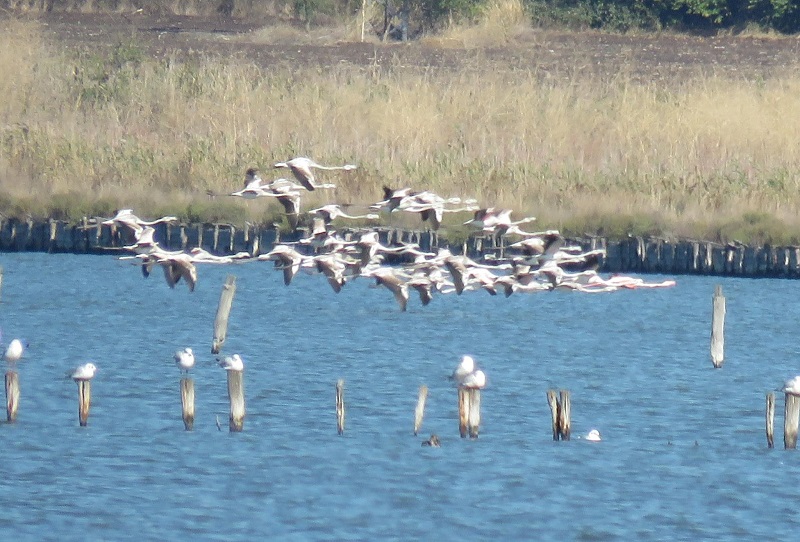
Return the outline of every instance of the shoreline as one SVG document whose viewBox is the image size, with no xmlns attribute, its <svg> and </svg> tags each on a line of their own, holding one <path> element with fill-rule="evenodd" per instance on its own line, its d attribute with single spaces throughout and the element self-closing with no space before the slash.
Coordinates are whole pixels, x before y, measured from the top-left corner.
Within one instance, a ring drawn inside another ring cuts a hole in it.
<svg viewBox="0 0 800 542">
<path fill-rule="evenodd" d="M 611 273 L 628 272 L 651 274 L 734 276 L 754 278 L 800 278 L 800 246 L 786 246 L 729 244 L 692 240 L 631 236 L 622 240 L 597 237 L 569 238 L 568 243 L 581 245 L 585 250 L 606 249 L 606 255 L 598 271 Z M 134 242 L 131 236 L 112 225 L 104 225 L 86 219 L 80 223 L 54 220 L 41 221 L 6 219 L 0 226 L 0 252 L 35 252 L 89 254 L 118 254 L 126 252 L 123 247 Z M 302 238 L 306 232 L 301 228 L 290 233 L 282 232 L 275 228 L 250 226 L 239 228 L 229 224 L 204 223 L 200 224 L 159 224 L 155 226 L 157 241 L 168 250 L 187 250 L 198 246 L 218 255 L 227 255 L 245 251 L 255 256 L 269 251 L 274 244 L 281 242 L 294 242 Z M 500 258 L 517 254 L 491 235 L 472 236 L 461 244 L 450 244 L 433 231 L 405 230 L 387 227 L 377 229 L 382 244 L 417 243 L 424 252 L 448 247 L 453 253 L 465 254 L 474 259 L 488 256 Z M 344 240 L 350 240 L 359 230 L 341 230 Z"/>
</svg>

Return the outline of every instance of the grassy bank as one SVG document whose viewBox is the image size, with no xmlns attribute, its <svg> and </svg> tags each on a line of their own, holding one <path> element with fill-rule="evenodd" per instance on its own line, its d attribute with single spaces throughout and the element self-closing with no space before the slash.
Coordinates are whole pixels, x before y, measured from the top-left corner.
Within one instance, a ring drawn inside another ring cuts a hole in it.
<svg viewBox="0 0 800 542">
<path fill-rule="evenodd" d="M 227 192 L 240 188 L 246 167 L 260 166 L 266 178 L 279 177 L 269 166 L 294 155 L 309 155 L 323 163 L 358 163 L 358 171 L 323 177 L 339 185 L 335 192 L 309 194 L 303 208 L 328 202 L 371 203 L 381 198 L 381 185 L 407 186 L 478 199 L 481 204 L 515 208 L 517 214 L 535 214 L 539 225 L 571 232 L 613 235 L 640 233 L 777 243 L 800 242 L 800 124 L 787 120 L 800 118 L 800 74 L 790 67 L 784 77 L 754 82 L 723 74 L 695 77 L 668 85 L 636 81 L 623 70 L 609 78 L 553 79 L 535 71 L 495 69 L 475 57 L 474 65 L 460 72 L 410 70 L 398 65 L 375 65 L 366 70 L 348 65 L 329 70 L 290 66 L 266 70 L 243 59 L 204 58 L 188 62 L 149 58 L 134 43 L 122 43 L 109 50 L 74 55 L 46 42 L 35 22 L 10 21 L 0 29 L 0 96 L 0 210 L 3 214 L 66 217 L 110 214 L 116 207 L 133 207 L 140 215 L 174 214 L 191 220 L 272 221 L 281 215 L 273 202 L 209 198 L 206 191 Z"/>
</svg>

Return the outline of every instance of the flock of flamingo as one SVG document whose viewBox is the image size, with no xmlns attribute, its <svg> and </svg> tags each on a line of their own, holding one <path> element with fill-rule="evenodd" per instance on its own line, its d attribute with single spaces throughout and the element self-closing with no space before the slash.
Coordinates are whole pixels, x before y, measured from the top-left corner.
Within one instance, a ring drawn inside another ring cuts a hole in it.
<svg viewBox="0 0 800 542">
<path fill-rule="evenodd" d="M 435 295 L 484 290 L 491 295 L 565 290 L 589 293 L 609 292 L 621 289 L 670 287 L 676 284 L 672 279 L 650 284 L 639 278 L 617 275 L 604 278 L 597 272 L 605 250 L 584 251 L 578 246 L 566 246 L 564 237 L 556 230 L 529 232 L 521 229 L 520 225 L 535 221 L 534 216 L 512 221 L 512 210 L 489 207 L 479 208 L 474 199 L 445 198 L 426 190 L 384 188 L 383 199 L 368 206 L 368 213 L 360 215 L 348 214 L 340 204 L 330 203 L 303 213 L 300 206 L 301 194 L 319 189 L 335 188 L 334 184 L 318 182 L 313 170 L 354 170 L 356 165 L 322 166 L 305 156 L 274 164 L 276 168 L 289 168 L 297 182 L 284 178 L 266 182 L 254 167 L 246 171 L 244 188 L 225 195 L 249 200 L 264 197 L 276 198 L 283 207 L 289 223 L 296 228 L 303 220 L 310 223 L 310 235 L 296 242 L 275 244 L 268 252 L 260 254 L 241 253 L 219 256 L 200 248 L 183 251 L 165 251 L 154 238 L 154 225 L 163 222 L 177 222 L 177 217 L 163 217 L 154 221 L 143 221 L 127 208 L 102 223 L 130 230 L 136 242 L 123 248 L 134 254 L 122 257 L 136 260 L 146 277 L 156 265 L 161 267 L 168 285 L 174 288 L 182 279 L 192 291 L 198 279 L 197 264 L 216 264 L 257 261 L 273 261 L 288 286 L 299 271 L 323 275 L 335 293 L 339 293 L 347 283 L 360 277 L 371 279 L 391 292 L 403 312 L 407 309 L 411 291 L 416 291 L 423 306 L 429 304 Z M 473 217 L 463 223 L 478 233 L 507 238 L 513 236 L 520 239 L 507 245 L 513 254 L 510 258 L 481 263 L 446 249 L 424 253 L 417 244 L 401 243 L 388 247 L 380 243 L 377 230 L 364 229 L 355 240 L 346 240 L 337 234 L 332 224 L 349 219 L 379 220 L 381 216 L 399 212 L 414 213 L 433 231 L 440 227 L 444 214 L 471 212 Z"/>
</svg>

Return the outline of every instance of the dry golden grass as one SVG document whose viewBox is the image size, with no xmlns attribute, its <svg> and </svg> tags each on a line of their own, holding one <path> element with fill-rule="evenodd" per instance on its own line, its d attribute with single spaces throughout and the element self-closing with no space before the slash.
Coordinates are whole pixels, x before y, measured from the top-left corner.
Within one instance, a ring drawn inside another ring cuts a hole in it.
<svg viewBox="0 0 800 542">
<path fill-rule="evenodd" d="M 473 23 L 463 23 L 453 24 L 439 35 L 426 39 L 430 43 L 437 43 L 446 46 L 454 43 L 467 48 L 480 48 L 506 45 L 519 35 L 530 27 L 524 7 L 520 0 L 489 0 L 482 7 L 477 20 Z"/>
<path fill-rule="evenodd" d="M 535 214 L 541 226 L 618 235 L 630 232 L 722 237 L 749 236 L 755 240 L 796 241 L 800 235 L 800 124 L 786 120 L 800 118 L 800 77 L 794 72 L 759 83 L 722 75 L 699 77 L 671 87 L 636 82 L 622 71 L 612 79 L 546 79 L 531 71 L 506 71 L 483 65 L 477 56 L 474 66 L 460 72 L 411 70 L 395 64 L 324 69 L 285 66 L 267 71 L 243 60 L 159 61 L 146 58 L 129 43 L 96 57 L 70 58 L 44 42 L 35 23 L 11 21 L 0 28 L 0 90 L 5 99 L 0 102 L 0 213 L 69 216 L 109 213 L 116 207 L 132 207 L 144 215 L 168 213 L 195 219 L 272 220 L 280 214 L 274 202 L 243 202 L 229 198 L 208 199 L 206 190 L 223 193 L 240 188 L 245 168 L 258 165 L 267 179 L 279 176 L 270 164 L 297 155 L 309 155 L 322 163 L 358 163 L 359 169 L 351 173 L 323 172 L 319 178 L 339 184 L 335 192 L 318 191 L 304 198 L 305 209 L 330 201 L 368 204 L 381 198 L 383 184 L 429 189 L 446 196 L 476 197 L 481 204 L 514 208 L 518 214 Z"/>
</svg>

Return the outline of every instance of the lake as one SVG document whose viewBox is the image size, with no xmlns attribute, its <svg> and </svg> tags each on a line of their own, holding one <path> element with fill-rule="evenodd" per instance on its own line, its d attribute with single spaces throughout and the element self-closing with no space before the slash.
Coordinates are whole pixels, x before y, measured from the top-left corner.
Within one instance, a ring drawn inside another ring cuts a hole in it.
<svg viewBox="0 0 800 542">
<path fill-rule="evenodd" d="M 298 275 L 288 288 L 269 262 L 199 267 L 199 281 L 193 294 L 182 283 L 171 291 L 158 270 L 146 280 L 135 266 L 110 256 L 4 253 L 0 313 L 3 343 L 20 336 L 31 344 L 19 366 L 21 397 L 18 422 L 1 426 L 3 476 L 0 480 L 0 534 L 6 540 L 255 540 L 527 539 L 606 540 L 791 539 L 800 528 L 800 455 L 782 449 L 783 393 L 776 397 L 776 450 L 767 449 L 764 431 L 765 393 L 800 372 L 797 333 L 800 310 L 795 281 L 687 276 L 646 276 L 647 280 L 677 279 L 675 288 L 590 294 L 555 292 L 491 297 L 483 291 L 437 297 L 425 308 L 414 294 L 406 313 L 400 312 L 390 292 L 359 278 L 336 295 L 321 276 Z M 239 353 L 244 360 L 247 415 L 243 433 L 229 433 L 226 376 L 210 352 L 214 316 L 226 275 L 237 275 L 237 290 L 223 354 Z M 482 395 L 482 430 L 477 440 L 459 438 L 455 390 L 447 378 L 463 353 L 472 354 L 489 377 Z M 186 345 L 195 348 L 196 423 L 192 432 L 185 431 L 180 417 L 179 372 L 171 356 Z M 725 365 L 718 371 L 711 366 L 709 347 L 712 294 L 720 283 L 727 298 Z M 553 442 L 545 392 L 552 387 L 571 391 L 573 440 Z M 76 385 L 64 377 L 65 371 L 89 360 L 98 366 L 88 427 L 78 426 Z M 336 435 L 334 383 L 345 379 L 346 430 Z M 413 436 L 413 415 L 419 385 L 430 387 L 421 435 Z M 577 437 L 599 428 L 604 440 L 596 444 Z M 432 432 L 440 436 L 441 449 L 420 446 Z"/>
</svg>

